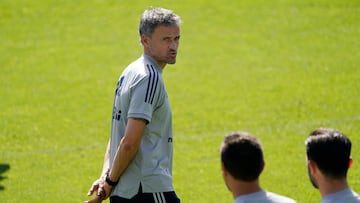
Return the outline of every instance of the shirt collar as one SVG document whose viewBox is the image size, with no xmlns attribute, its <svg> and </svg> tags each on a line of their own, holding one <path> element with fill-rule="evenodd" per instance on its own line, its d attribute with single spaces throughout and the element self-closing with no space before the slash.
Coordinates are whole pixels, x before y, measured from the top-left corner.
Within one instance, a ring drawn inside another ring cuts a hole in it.
<svg viewBox="0 0 360 203">
<path fill-rule="evenodd" d="M 160 73 L 162 73 L 162 69 L 156 61 L 155 59 L 148 55 L 144 54 L 141 56 L 146 60 L 150 61 Z"/>
<path fill-rule="evenodd" d="M 260 190 L 260 191 L 248 194 L 238 196 L 235 200 L 234 203 L 241 203 L 245 202 L 249 199 L 253 198 L 255 196 L 264 195 L 266 192 L 264 190 Z"/>
<path fill-rule="evenodd" d="M 347 189 L 344 189 L 340 191 L 326 195 L 323 197 L 321 203 L 330 203 L 334 200 L 340 197 L 346 196 L 350 194 L 352 194 L 352 190 L 349 188 L 345 188 Z"/>
</svg>

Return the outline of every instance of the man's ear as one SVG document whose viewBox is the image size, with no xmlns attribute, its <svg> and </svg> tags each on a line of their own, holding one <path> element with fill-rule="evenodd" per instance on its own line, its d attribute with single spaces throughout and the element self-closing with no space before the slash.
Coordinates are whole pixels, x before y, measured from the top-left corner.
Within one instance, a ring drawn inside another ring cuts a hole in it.
<svg viewBox="0 0 360 203">
<path fill-rule="evenodd" d="M 224 163 L 221 163 L 221 168 L 223 176 L 226 177 L 228 174 L 228 172 L 224 165 Z"/>
<path fill-rule="evenodd" d="M 353 159 L 350 157 L 349 156 L 349 161 L 348 168 L 352 168 L 351 167 L 353 163 Z"/>
<path fill-rule="evenodd" d="M 265 166 L 265 161 L 263 161 L 262 165 L 261 172 L 264 170 Z"/>
<path fill-rule="evenodd" d="M 307 163 L 309 170 L 311 174 L 317 173 L 318 169 L 317 164 L 312 160 L 308 160 Z"/>
<path fill-rule="evenodd" d="M 140 38 L 141 42 L 143 45 L 143 46 L 147 46 L 149 43 L 149 37 L 147 36 L 148 35 L 142 34 Z"/>
</svg>

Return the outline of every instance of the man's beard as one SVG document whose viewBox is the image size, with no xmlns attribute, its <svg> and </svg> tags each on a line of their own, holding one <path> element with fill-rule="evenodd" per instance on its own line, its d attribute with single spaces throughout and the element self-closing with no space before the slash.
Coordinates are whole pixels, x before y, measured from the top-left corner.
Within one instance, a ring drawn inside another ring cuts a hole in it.
<svg viewBox="0 0 360 203">
<path fill-rule="evenodd" d="M 310 172 L 309 165 L 308 167 L 308 174 L 310 181 L 312 184 L 314 188 L 318 189 L 318 183 L 317 185 L 316 181 L 312 176 Z"/>
</svg>

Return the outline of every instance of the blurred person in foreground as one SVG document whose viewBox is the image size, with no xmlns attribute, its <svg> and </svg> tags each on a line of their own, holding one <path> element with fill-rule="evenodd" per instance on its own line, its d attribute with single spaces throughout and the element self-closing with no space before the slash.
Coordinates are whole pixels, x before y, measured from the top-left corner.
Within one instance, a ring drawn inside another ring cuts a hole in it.
<svg viewBox="0 0 360 203">
<path fill-rule="evenodd" d="M 181 21 L 180 17 L 171 11 L 163 8 L 150 8 L 141 15 L 139 28 L 140 40 L 143 47 L 143 54 L 126 68 L 120 76 L 117 84 L 113 106 L 111 133 L 104 160 L 103 168 L 99 179 L 94 182 L 87 196 L 97 193 L 95 198 L 84 202 L 93 203 L 100 202 L 110 197 L 110 203 L 179 203 L 180 201 L 174 190 L 172 182 L 173 144 L 172 115 L 168 97 L 162 77 L 162 72 L 167 64 L 175 64 L 180 36 L 180 27 Z"/>
<path fill-rule="evenodd" d="M 349 138 L 341 132 L 335 129 L 323 128 L 319 128 L 310 133 L 309 137 L 305 140 L 307 159 L 307 165 L 309 177 L 312 184 L 315 188 L 319 189 L 322 199 L 321 203 L 360 203 L 360 198 L 358 194 L 351 190 L 347 181 L 347 173 L 352 164 L 351 153 L 351 142 Z"/>
<path fill-rule="evenodd" d="M 256 203 L 260 202 L 265 203 L 295 203 L 296 201 L 290 198 L 264 190 L 260 186 L 259 181 L 259 177 L 265 166 L 263 151 L 260 142 L 254 136 L 247 132 L 235 132 L 226 136 L 220 147 L 222 172 L 225 183 L 233 195 L 234 203 Z"/>
</svg>

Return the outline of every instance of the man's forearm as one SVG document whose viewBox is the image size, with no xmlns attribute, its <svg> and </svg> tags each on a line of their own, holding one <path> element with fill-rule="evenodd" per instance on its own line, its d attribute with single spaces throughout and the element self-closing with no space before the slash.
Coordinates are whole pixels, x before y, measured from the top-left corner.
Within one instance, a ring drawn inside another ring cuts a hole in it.
<svg viewBox="0 0 360 203">
<path fill-rule="evenodd" d="M 127 145 L 122 142 L 120 144 L 114 160 L 113 165 L 110 170 L 109 175 L 110 180 L 114 181 L 114 182 L 118 181 L 125 170 L 131 161 L 134 157 L 138 149 L 138 147 L 132 146 L 134 147 L 125 146 Z"/>
<path fill-rule="evenodd" d="M 114 182 L 118 181 L 123 173 L 125 171 L 129 164 L 135 156 L 140 146 L 142 135 L 144 131 L 146 125 L 146 121 L 141 119 L 129 119 L 125 134 L 119 145 L 113 161 L 113 164 L 110 170 L 109 175 L 110 180 Z"/>
</svg>

